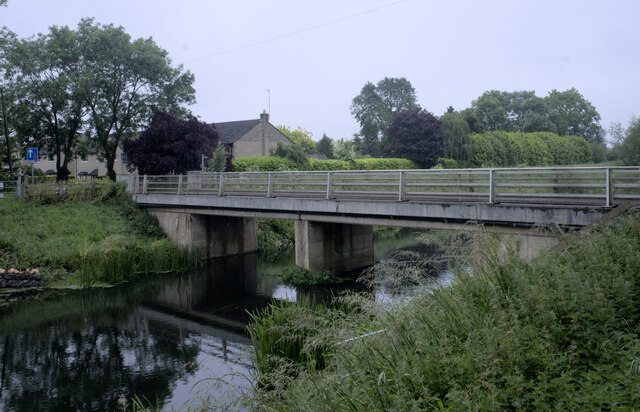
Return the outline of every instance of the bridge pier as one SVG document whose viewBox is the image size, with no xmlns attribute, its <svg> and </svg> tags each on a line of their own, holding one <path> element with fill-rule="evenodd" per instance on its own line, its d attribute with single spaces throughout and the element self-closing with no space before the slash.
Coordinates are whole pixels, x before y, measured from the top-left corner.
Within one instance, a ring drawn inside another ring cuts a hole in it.
<svg viewBox="0 0 640 412">
<path fill-rule="evenodd" d="M 369 266 L 374 263 L 373 235 L 373 226 L 367 225 L 343 224 L 295 220 L 295 240 L 296 264 L 306 268 L 312 272 L 323 270 L 328 270 L 334 273 L 343 273 Z"/>
<path fill-rule="evenodd" d="M 196 214 L 179 211 L 174 212 L 165 210 L 161 211 L 150 209 L 148 213 L 157 218 L 161 228 L 175 244 L 197 251 L 208 258 L 228 256 L 257 251 L 257 239 L 255 218 L 218 216 Z"/>
</svg>

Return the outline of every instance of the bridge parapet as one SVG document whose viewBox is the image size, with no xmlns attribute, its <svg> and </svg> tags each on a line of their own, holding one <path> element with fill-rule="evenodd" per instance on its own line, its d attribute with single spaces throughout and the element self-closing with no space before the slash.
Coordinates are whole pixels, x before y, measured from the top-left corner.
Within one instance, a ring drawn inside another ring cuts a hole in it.
<svg viewBox="0 0 640 412">
<path fill-rule="evenodd" d="M 154 194 L 237 196 L 273 198 L 277 197 L 340 200 L 360 199 L 386 201 L 410 201 L 458 203 L 576 205 L 609 207 L 629 201 L 640 205 L 640 167 L 566 167 L 560 168 L 444 169 L 412 170 L 340 171 L 256 172 L 192 173 L 188 175 L 142 176 L 133 185 L 133 193 Z"/>
</svg>

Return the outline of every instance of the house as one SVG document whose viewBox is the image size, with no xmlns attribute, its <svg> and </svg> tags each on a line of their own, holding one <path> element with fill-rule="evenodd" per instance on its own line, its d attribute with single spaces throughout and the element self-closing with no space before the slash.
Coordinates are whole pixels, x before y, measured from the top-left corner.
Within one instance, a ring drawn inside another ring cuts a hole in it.
<svg viewBox="0 0 640 412">
<path fill-rule="evenodd" d="M 68 166 L 71 176 L 76 178 L 86 176 L 96 177 L 99 176 L 105 176 L 107 172 L 105 162 L 98 159 L 97 150 L 93 149 L 84 157 L 76 156 L 69 162 Z M 56 171 L 56 156 L 51 156 L 41 151 L 39 160 L 33 163 L 33 168 L 41 170 L 50 175 L 55 175 Z M 125 174 L 129 174 L 127 168 L 126 157 L 119 146 L 118 146 L 114 166 L 114 170 L 118 175 Z M 23 159 L 22 164 L 27 165 L 31 165 L 31 163 Z"/>
<path fill-rule="evenodd" d="M 219 142 L 225 145 L 234 158 L 249 156 L 269 156 L 271 148 L 276 148 L 278 143 L 280 142 L 286 145 L 293 145 L 293 142 L 290 140 L 269 122 L 269 113 L 263 112 L 259 119 L 251 120 L 237 121 L 214 123 L 219 136 Z"/>
</svg>

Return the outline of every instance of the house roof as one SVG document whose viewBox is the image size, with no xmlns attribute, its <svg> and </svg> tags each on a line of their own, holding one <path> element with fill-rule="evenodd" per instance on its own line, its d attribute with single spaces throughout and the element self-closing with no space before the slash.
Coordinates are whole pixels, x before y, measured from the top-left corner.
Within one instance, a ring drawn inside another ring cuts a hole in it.
<svg viewBox="0 0 640 412">
<path fill-rule="evenodd" d="M 218 133 L 220 143 L 227 144 L 231 144 L 235 142 L 260 123 L 260 119 L 253 119 L 255 120 L 233 121 L 229 122 L 213 123 Z"/>
</svg>

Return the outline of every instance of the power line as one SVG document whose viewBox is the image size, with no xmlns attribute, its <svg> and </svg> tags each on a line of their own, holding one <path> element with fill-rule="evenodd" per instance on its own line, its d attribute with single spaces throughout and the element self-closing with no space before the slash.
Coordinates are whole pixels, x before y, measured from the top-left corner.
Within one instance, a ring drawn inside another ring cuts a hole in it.
<svg viewBox="0 0 640 412">
<path fill-rule="evenodd" d="M 235 48 L 224 50 L 216 53 L 187 60 L 182 63 L 187 63 L 210 58 L 230 53 L 268 43 L 278 40 L 298 35 L 307 32 L 331 25 L 367 14 L 405 2 L 407 0 L 401 0 L 390 3 L 371 9 L 347 16 L 331 21 L 320 24 L 296 31 L 249 44 Z"/>
</svg>

